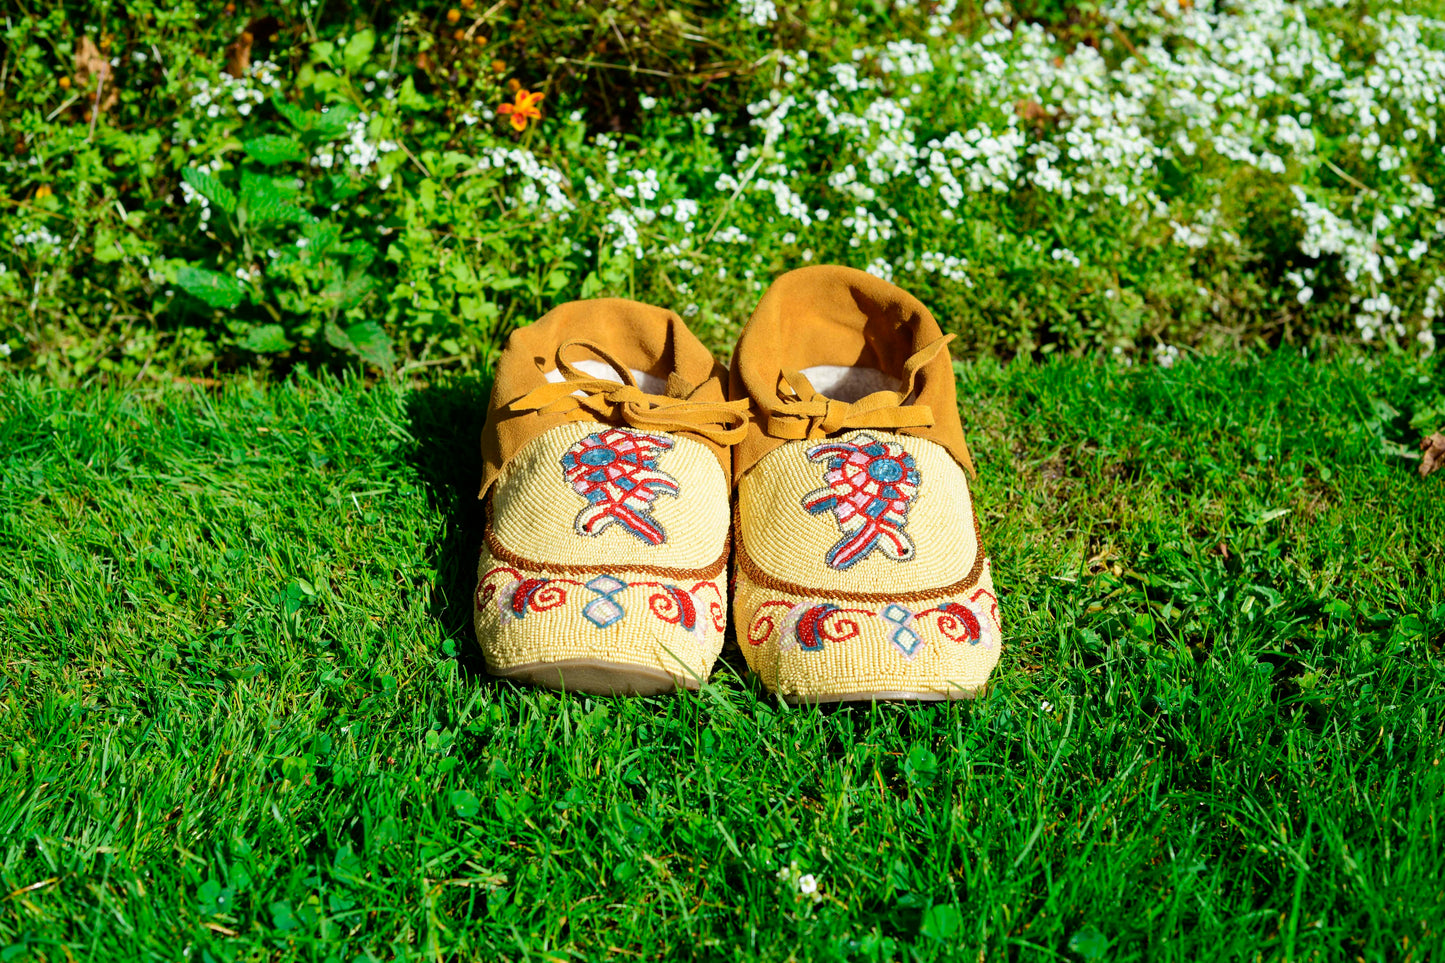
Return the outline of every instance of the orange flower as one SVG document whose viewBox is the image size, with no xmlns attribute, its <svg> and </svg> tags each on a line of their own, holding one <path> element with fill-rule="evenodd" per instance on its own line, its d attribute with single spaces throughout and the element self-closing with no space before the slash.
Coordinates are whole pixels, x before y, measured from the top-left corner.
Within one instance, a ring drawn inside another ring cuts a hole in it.
<svg viewBox="0 0 1445 963">
<path fill-rule="evenodd" d="M 518 133 L 526 129 L 528 119 L 540 120 L 542 115 L 536 105 L 545 97 L 542 92 L 533 93 L 524 89 L 520 89 L 516 92 L 514 104 L 503 103 L 497 108 L 498 116 L 511 115 L 511 125 Z"/>
</svg>

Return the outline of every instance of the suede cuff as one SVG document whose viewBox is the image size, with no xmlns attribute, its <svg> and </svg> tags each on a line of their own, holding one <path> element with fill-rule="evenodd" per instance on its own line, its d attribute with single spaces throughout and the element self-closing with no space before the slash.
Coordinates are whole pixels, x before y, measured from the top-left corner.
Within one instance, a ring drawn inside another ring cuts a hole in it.
<svg viewBox="0 0 1445 963">
<path fill-rule="evenodd" d="M 484 471 L 479 497 L 484 496 L 503 468 L 525 445 L 549 429 L 571 421 L 598 420 L 597 413 L 580 407 L 569 411 L 511 410 L 510 405 L 549 383 L 544 374 L 558 368 L 558 347 L 572 340 L 590 341 L 626 367 L 651 375 L 668 385 L 668 396 L 689 397 L 695 402 L 723 404 L 726 372 L 674 312 L 630 300 L 610 298 L 571 302 L 560 305 L 535 322 L 512 332 L 498 360 L 490 408 L 482 436 Z M 705 434 L 680 427 L 667 430 L 707 445 L 727 473 L 731 468 L 730 448 Z"/>
<path fill-rule="evenodd" d="M 750 416 L 746 436 L 733 452 L 733 485 L 766 455 L 791 439 L 771 436 L 766 427 L 784 403 L 778 392 L 782 372 L 823 365 L 872 367 L 905 382 L 905 364 L 944 335 L 933 316 L 917 299 L 895 286 L 862 271 L 842 266 L 818 265 L 795 270 L 778 278 L 764 295 L 738 341 L 729 376 L 729 398 L 750 400 Z M 931 408 L 933 425 L 897 428 L 898 433 L 924 438 L 941 445 L 971 475 L 975 469 L 963 435 L 949 354 L 941 350 L 915 371 L 912 394 L 904 403 Z M 806 437 L 823 437 L 829 433 L 815 428 Z"/>
</svg>

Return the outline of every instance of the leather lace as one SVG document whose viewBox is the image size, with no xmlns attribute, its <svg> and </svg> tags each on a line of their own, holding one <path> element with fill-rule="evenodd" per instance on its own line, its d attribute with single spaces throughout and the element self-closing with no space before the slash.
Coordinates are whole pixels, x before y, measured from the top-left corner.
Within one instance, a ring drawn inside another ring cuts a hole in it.
<svg viewBox="0 0 1445 963">
<path fill-rule="evenodd" d="M 779 396 L 793 399 L 784 401 L 763 414 L 767 435 L 791 440 L 824 437 L 843 430 L 873 428 L 894 430 L 902 428 L 929 427 L 934 424 L 934 415 L 930 406 L 906 404 L 913 395 L 917 372 L 939 354 L 955 336 L 950 334 L 941 337 L 915 352 L 905 363 L 902 390 L 873 392 L 853 402 L 839 401 L 818 393 L 802 371 L 788 369 L 781 373 L 778 386 Z"/>
<path fill-rule="evenodd" d="M 746 433 L 748 401 L 721 402 L 692 400 L 719 380 L 713 377 L 699 385 L 692 385 L 674 373 L 669 376 L 666 395 L 646 393 L 638 385 L 630 370 L 597 345 L 587 340 L 570 340 L 557 347 L 556 366 L 565 380 L 543 384 L 508 406 L 514 412 L 535 411 L 548 414 L 566 414 L 582 409 L 606 423 L 622 423 L 643 430 L 680 431 L 703 436 L 716 444 L 725 446 L 739 443 Z M 577 369 L 564 358 L 564 353 L 574 346 L 584 349 L 610 366 L 621 382 L 592 376 Z"/>
</svg>

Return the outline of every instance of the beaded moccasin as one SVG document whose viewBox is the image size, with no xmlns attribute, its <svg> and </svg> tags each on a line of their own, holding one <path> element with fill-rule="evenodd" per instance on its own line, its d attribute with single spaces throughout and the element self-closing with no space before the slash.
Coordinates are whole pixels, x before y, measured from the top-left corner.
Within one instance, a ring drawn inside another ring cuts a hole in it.
<svg viewBox="0 0 1445 963">
<path fill-rule="evenodd" d="M 735 517 L 734 625 L 747 662 L 767 686 L 792 702 L 886 699 L 940 700 L 974 696 L 1000 657 L 1001 623 L 988 560 L 983 551 L 966 474 L 974 470 L 962 432 L 947 341 L 933 317 L 918 300 L 887 282 L 850 268 L 819 266 L 790 272 L 771 285 L 742 334 L 732 362 L 729 397 L 750 401 L 748 434 L 734 451 Z"/>
<path fill-rule="evenodd" d="M 566 304 L 512 335 L 496 366 L 496 382 L 483 438 L 485 522 L 473 621 L 490 672 L 550 687 L 604 694 L 650 694 L 702 684 L 721 649 L 727 609 L 725 573 L 729 550 L 729 448 L 743 433 L 745 403 L 725 402 L 721 367 L 674 313 L 632 301 L 605 299 Z"/>
</svg>

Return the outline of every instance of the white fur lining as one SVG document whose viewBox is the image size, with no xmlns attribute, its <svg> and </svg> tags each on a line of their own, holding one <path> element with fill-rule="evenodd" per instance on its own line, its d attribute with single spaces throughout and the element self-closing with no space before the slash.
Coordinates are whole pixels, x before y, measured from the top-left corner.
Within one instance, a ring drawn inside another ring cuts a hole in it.
<svg viewBox="0 0 1445 963">
<path fill-rule="evenodd" d="M 603 361 L 592 359 L 583 359 L 572 363 L 573 367 L 594 378 L 622 383 L 612 366 Z M 635 369 L 629 369 L 638 386 L 646 394 L 664 394 L 666 389 L 666 380 Z M 564 374 L 557 368 L 543 374 L 547 381 L 557 383 L 565 380 Z M 579 390 L 572 393 L 577 396 L 582 396 L 586 393 Z"/>
<path fill-rule="evenodd" d="M 838 401 L 854 402 L 869 394 L 879 391 L 898 391 L 902 386 L 901 381 L 877 369 L 864 367 L 833 365 L 815 365 L 801 370 L 818 393 Z"/>
</svg>

